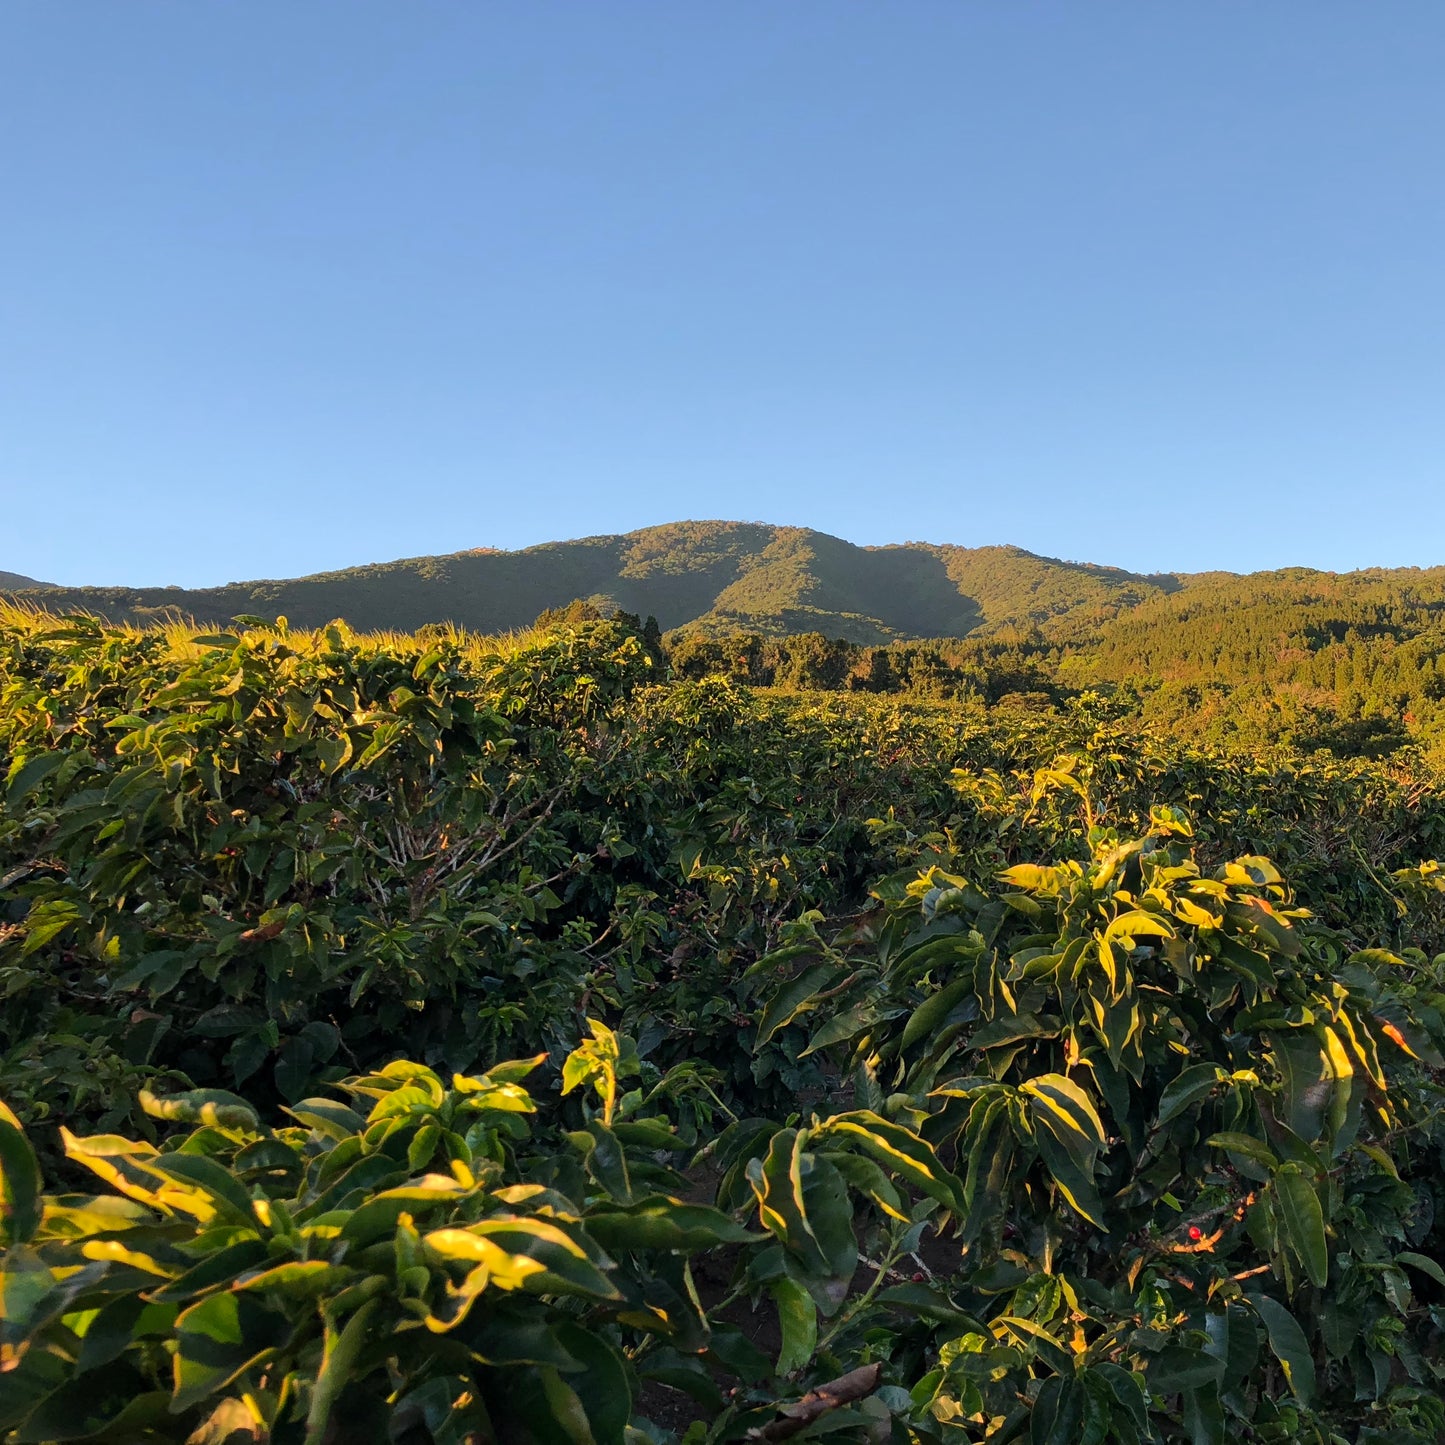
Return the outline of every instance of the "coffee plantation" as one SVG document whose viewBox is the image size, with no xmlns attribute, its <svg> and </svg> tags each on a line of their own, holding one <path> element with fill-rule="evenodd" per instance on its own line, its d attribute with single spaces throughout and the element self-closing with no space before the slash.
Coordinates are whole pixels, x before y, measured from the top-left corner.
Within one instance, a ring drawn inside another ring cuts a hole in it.
<svg viewBox="0 0 1445 1445">
<path fill-rule="evenodd" d="M 823 1439 L 844 1442 L 1437 1442 L 1445 1432 L 1445 791 L 1426 761 L 1271 746 L 1217 753 L 1147 723 L 1104 690 L 1041 709 L 748 688 L 729 676 L 674 676 L 654 638 L 624 619 L 582 621 L 489 641 L 438 627 L 403 637 L 238 618 L 229 632 L 130 627 L 11 609 L 0 615 L 0 1431 L 4 1441 L 315 1445 L 618 1445 Z"/>
</svg>

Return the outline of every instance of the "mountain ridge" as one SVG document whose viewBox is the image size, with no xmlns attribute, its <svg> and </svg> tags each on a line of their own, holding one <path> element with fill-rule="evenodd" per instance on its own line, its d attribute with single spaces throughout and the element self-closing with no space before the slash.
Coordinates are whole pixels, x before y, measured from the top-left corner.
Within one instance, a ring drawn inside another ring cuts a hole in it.
<svg viewBox="0 0 1445 1445">
<path fill-rule="evenodd" d="M 48 588 L 54 585 L 20 574 L 0 569 L 0 591 L 37 588 Z"/>
<path fill-rule="evenodd" d="M 1298 605 L 1318 596 L 1386 606 L 1438 591 L 1445 569 L 1369 569 L 1341 574 L 1300 567 L 1257 573 L 1143 573 L 1043 556 L 1014 545 L 967 546 L 921 541 L 861 546 L 813 529 L 734 521 L 692 521 L 541 544 L 513 551 L 475 548 L 282 579 L 259 579 L 200 589 L 169 587 L 56 587 L 0 571 L 0 592 L 54 612 L 85 611 L 116 621 L 145 622 L 172 615 L 220 625 L 239 615 L 286 616 L 296 625 L 317 626 L 338 618 L 361 630 L 413 630 L 430 623 L 452 623 L 481 634 L 528 627 L 540 613 L 581 599 L 604 609 L 655 616 L 663 630 L 714 636 L 748 631 L 770 636 L 815 632 L 858 643 L 1030 633 L 1063 645 L 1097 636 L 1115 620 L 1189 616 L 1196 603 L 1212 611 L 1289 597 Z"/>
<path fill-rule="evenodd" d="M 751 629 L 772 635 L 814 630 L 869 643 L 909 638 L 968 635 L 982 628 L 1044 622 L 1082 608 L 1116 611 L 1181 584 L 1173 574 L 1146 576 L 1115 568 L 1048 558 L 1011 546 L 968 547 L 920 542 L 861 546 L 813 529 L 744 522 L 676 522 L 629 532 L 544 543 L 514 551 L 479 548 L 329 571 L 291 579 L 258 579 L 209 588 L 47 586 L 12 573 L 0 574 L 0 590 L 51 610 L 93 612 L 114 621 L 146 621 L 168 613 L 220 624 L 239 614 L 284 615 L 303 626 L 341 618 L 361 629 L 409 629 L 448 621 L 478 632 L 501 632 L 529 625 L 541 611 L 580 599 L 657 618 L 663 628 L 714 633 Z"/>
</svg>

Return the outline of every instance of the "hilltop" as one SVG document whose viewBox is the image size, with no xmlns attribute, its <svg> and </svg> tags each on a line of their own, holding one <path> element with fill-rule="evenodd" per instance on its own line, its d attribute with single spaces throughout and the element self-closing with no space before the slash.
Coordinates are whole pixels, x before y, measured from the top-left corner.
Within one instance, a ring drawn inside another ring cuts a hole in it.
<svg viewBox="0 0 1445 1445">
<path fill-rule="evenodd" d="M 19 589 L 48 588 L 50 585 L 20 574 L 0 569 L 0 591 L 13 591 Z"/>
<path fill-rule="evenodd" d="M 221 624 L 240 614 L 285 615 L 297 625 L 315 626 L 340 617 L 358 629 L 415 629 L 428 623 L 448 622 L 490 634 L 527 626 L 543 611 L 579 599 L 657 619 L 662 628 L 719 635 L 746 630 L 774 636 L 814 631 L 864 644 L 929 637 L 959 637 L 1003 627 L 1077 625 L 1087 629 L 1183 585 L 1172 575 L 1143 576 L 1114 568 L 1061 561 L 1009 546 L 968 547 L 919 543 L 864 548 L 814 530 L 732 522 L 682 522 L 621 534 L 545 544 L 513 552 L 481 549 L 352 568 L 288 580 L 258 580 L 205 589 L 162 587 L 54 588 L 0 572 L 0 587 L 53 611 L 89 611 L 117 621 L 147 621 L 169 612 Z"/>
</svg>

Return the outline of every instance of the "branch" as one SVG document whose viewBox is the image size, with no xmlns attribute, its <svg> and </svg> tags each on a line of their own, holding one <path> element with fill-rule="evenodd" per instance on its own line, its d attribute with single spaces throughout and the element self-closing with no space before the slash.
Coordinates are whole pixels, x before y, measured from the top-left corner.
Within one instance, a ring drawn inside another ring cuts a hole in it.
<svg viewBox="0 0 1445 1445">
<path fill-rule="evenodd" d="M 749 1431 L 747 1438 L 753 1440 L 772 1441 L 788 1439 L 797 1434 L 829 1411 L 864 1398 L 877 1388 L 881 1377 L 881 1363 L 873 1363 L 859 1368 L 820 1386 L 792 1404 L 779 1407 L 779 1418 L 760 1428 Z"/>
</svg>

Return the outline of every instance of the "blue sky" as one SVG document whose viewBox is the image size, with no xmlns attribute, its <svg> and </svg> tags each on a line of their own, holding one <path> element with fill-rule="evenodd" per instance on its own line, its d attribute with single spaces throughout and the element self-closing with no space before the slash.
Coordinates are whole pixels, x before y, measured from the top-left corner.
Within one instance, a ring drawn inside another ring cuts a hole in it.
<svg viewBox="0 0 1445 1445">
<path fill-rule="evenodd" d="M 1014 542 L 1039 552 L 1148 570 L 1445 563 L 1445 9 L 1435 0 L 1076 4 L 1062 0 L 726 0 L 493 0 L 482 2 L 10 0 L 0 23 L 0 567 L 62 582 L 208 584 L 479 546 L 512 547 L 695 516 L 808 525 L 859 541 Z"/>
</svg>

